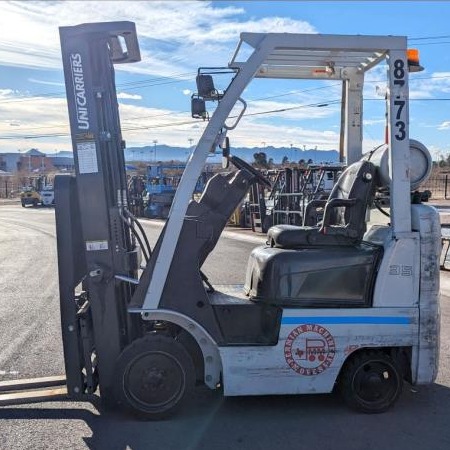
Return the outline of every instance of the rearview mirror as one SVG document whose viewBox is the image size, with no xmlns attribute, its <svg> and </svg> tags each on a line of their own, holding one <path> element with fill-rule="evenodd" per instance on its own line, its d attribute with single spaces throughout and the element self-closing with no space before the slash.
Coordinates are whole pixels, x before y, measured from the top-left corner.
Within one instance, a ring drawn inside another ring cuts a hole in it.
<svg viewBox="0 0 450 450">
<path fill-rule="evenodd" d="M 198 95 L 206 99 L 212 99 L 217 97 L 217 92 L 215 88 L 212 76 L 203 74 L 197 74 L 196 80 Z"/>
<path fill-rule="evenodd" d="M 191 114 L 192 118 L 203 119 L 203 120 L 207 117 L 205 102 L 202 98 L 193 95 L 191 98 Z"/>
</svg>

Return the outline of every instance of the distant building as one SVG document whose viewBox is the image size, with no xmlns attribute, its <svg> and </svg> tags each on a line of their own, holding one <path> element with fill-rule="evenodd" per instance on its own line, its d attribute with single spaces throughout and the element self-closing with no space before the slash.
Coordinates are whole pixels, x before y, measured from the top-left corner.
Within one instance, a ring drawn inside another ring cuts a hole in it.
<svg viewBox="0 0 450 450">
<path fill-rule="evenodd" d="M 4 171 L 9 172 L 16 173 L 19 169 L 19 164 L 21 155 L 18 153 L 1 153 L 0 156 L 0 169 Z"/>
<path fill-rule="evenodd" d="M 49 158 L 54 168 L 58 169 L 59 171 L 63 171 L 72 172 L 75 170 L 73 157 L 58 156 L 54 156 Z"/>
<path fill-rule="evenodd" d="M 30 172 L 43 172 L 51 170 L 53 167 L 50 157 L 49 159 L 45 154 L 34 148 L 32 148 L 24 154 L 21 154 L 19 162 L 19 170 L 24 170 Z"/>
<path fill-rule="evenodd" d="M 54 156 L 50 156 L 34 148 L 33 148 L 25 153 L 0 153 L 0 170 L 13 173 L 21 171 L 37 173 L 48 172 L 57 170 L 70 172 L 74 171 L 74 160 L 71 152 L 65 152 L 63 151 Z"/>
</svg>

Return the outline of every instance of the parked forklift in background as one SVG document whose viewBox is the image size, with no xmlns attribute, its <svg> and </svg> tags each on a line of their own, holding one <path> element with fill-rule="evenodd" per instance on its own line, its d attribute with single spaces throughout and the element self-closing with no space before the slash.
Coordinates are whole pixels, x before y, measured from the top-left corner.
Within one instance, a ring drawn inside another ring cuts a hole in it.
<svg viewBox="0 0 450 450">
<path fill-rule="evenodd" d="M 392 36 L 354 36 L 275 33 L 243 33 L 228 68 L 234 78 L 224 91 L 216 90 L 211 69 L 199 69 L 197 80 L 198 93 L 192 98 L 192 116 L 208 117 L 207 105 L 217 105 L 198 144 L 191 155 L 176 192 L 168 219 L 154 249 L 150 249 L 141 225 L 129 211 L 122 140 L 114 79 L 114 64 L 139 62 L 139 47 L 133 22 L 114 22 L 60 28 L 61 44 L 76 171 L 76 176 L 58 176 L 56 182 L 56 209 L 61 317 L 68 396 L 74 400 L 86 399 L 99 388 L 102 400 L 108 405 L 118 405 L 143 418 L 160 419 L 174 412 L 197 383 L 223 390 L 224 396 L 329 393 L 338 385 L 348 405 L 368 413 L 380 413 L 392 406 L 399 397 L 404 380 L 414 384 L 433 383 L 437 373 L 439 340 L 439 274 L 440 228 L 438 213 L 431 206 L 411 203 L 411 179 L 427 177 L 429 154 L 422 145 L 415 154 L 410 148 L 408 105 L 408 69 L 418 68 L 418 60 L 407 60 L 407 38 Z M 307 207 L 303 226 L 279 225 L 269 228 L 267 245 L 254 248 L 241 286 L 212 286 L 202 272 L 202 265 L 215 246 L 228 219 L 254 182 L 268 185 L 269 181 L 249 164 L 230 153 L 229 137 L 245 113 L 244 90 L 254 78 L 342 80 L 343 92 L 343 140 L 347 166 L 327 199 L 315 200 Z M 388 143 L 382 155 L 362 154 L 362 106 L 364 74 L 382 61 L 387 63 Z M 199 201 L 191 197 L 209 153 L 222 146 L 225 166 L 232 164 L 236 171 L 211 177 Z M 372 224 L 368 218 L 377 190 L 389 189 L 389 219 L 383 224 Z M 251 49 L 249 58 L 239 59 L 243 46 Z M 321 209 L 323 218 L 320 223 L 311 222 Z M 420 164 L 410 164 L 411 154 Z M 387 160 L 388 168 L 376 163 Z M 236 118 L 235 105 L 242 107 Z"/>
<path fill-rule="evenodd" d="M 49 177 L 44 175 L 27 177 L 27 182 L 20 192 L 21 205 L 23 207 L 30 205 L 34 207 L 39 206 L 54 206 L 54 195 L 53 186 L 50 181 Z"/>
</svg>

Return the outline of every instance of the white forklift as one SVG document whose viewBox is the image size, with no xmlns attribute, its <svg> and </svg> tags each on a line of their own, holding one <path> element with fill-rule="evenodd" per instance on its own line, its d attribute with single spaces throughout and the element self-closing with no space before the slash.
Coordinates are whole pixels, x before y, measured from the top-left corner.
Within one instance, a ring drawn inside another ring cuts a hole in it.
<svg viewBox="0 0 450 450">
<path fill-rule="evenodd" d="M 201 368 L 201 380 L 212 389 L 222 386 L 224 396 L 330 393 L 337 385 L 350 406 L 367 413 L 383 412 L 395 403 L 400 394 L 404 380 L 414 384 L 432 383 L 437 375 L 439 339 L 439 279 L 440 223 L 436 210 L 429 206 L 412 203 L 411 191 L 430 174 L 431 159 L 424 145 L 409 140 L 408 93 L 408 72 L 418 68 L 418 60 L 408 60 L 406 37 L 397 37 L 243 33 L 229 66 L 236 75 L 224 93 L 216 89 L 209 69 L 199 71 L 197 78 L 198 93 L 192 99 L 192 116 L 206 117 L 207 101 L 219 102 L 183 175 L 168 221 L 149 264 L 143 274 L 129 310 L 140 315 L 153 331 L 125 348 L 119 359 L 118 375 L 122 381 L 121 401 L 135 412 L 150 417 L 168 412 L 181 400 L 193 377 L 190 373 Z M 245 107 L 242 92 L 254 78 L 273 78 L 342 80 L 344 125 L 342 130 L 347 167 L 326 201 L 315 200 L 308 205 L 303 227 L 277 225 L 268 231 L 268 245 L 256 248 L 249 257 L 245 286 L 216 286 L 212 289 L 205 289 L 200 270 L 203 262 L 216 243 L 240 189 L 242 196 L 250 182 L 268 183 L 252 166 L 229 154 L 224 132 L 237 126 L 226 123 L 237 101 Z M 362 155 L 362 114 L 364 73 L 385 60 L 387 64 L 388 143 L 366 155 Z M 209 152 L 224 140 L 225 157 L 240 170 L 229 177 L 218 175 L 212 179 L 198 203 L 191 200 L 192 190 Z M 388 190 L 390 197 L 390 223 L 366 227 L 369 211 L 380 189 Z M 151 390 L 143 380 L 138 387 L 133 382 L 145 379 L 148 372 L 163 379 L 170 372 L 173 380 L 163 400 L 160 389 Z M 245 43 L 254 50 L 246 60 L 239 60 L 239 52 Z M 194 352 L 183 344 L 186 334 L 196 343 Z M 321 223 L 314 221 L 322 208 Z"/>
<path fill-rule="evenodd" d="M 418 60 L 408 60 L 406 37 L 243 33 L 227 69 L 200 69 L 197 78 L 198 93 L 192 99 L 192 117 L 206 118 L 208 101 L 218 104 L 182 176 L 167 222 L 152 253 L 148 247 L 142 228 L 128 209 L 123 149 L 112 65 L 140 60 L 134 23 L 115 22 L 61 28 L 61 41 L 77 176 L 56 178 L 56 208 L 62 325 L 68 397 L 85 400 L 99 388 L 104 403 L 121 406 L 147 419 L 160 419 L 173 413 L 196 383 L 223 390 L 225 396 L 329 393 L 339 387 L 348 405 L 367 413 L 382 413 L 398 400 L 404 380 L 412 384 L 433 383 L 437 373 L 439 340 L 439 279 L 440 223 L 435 208 L 411 201 L 412 177 L 423 179 L 429 171 L 430 155 L 420 143 L 412 147 L 409 139 L 408 71 L 418 67 Z M 212 286 L 200 269 L 215 246 L 228 219 L 253 183 L 269 184 L 249 163 L 231 155 L 226 131 L 234 129 L 245 112 L 244 90 L 254 78 L 342 80 L 343 92 L 343 151 L 348 165 L 327 200 L 318 200 L 309 205 L 303 226 L 278 225 L 269 229 L 267 245 L 253 249 L 242 286 Z M 388 145 L 362 156 L 363 77 L 370 68 L 387 61 Z M 222 146 L 225 161 L 239 170 L 213 176 L 198 202 L 191 197 L 209 153 Z M 384 224 L 370 224 L 368 215 L 380 189 L 389 194 L 389 217 Z M 216 90 L 212 74 L 232 71 L 233 79 L 224 91 Z M 230 117 L 236 104 L 243 105 L 237 118 Z M 140 249 L 147 264 L 140 271 Z M 250 56 L 239 59 L 244 46 Z"/>
</svg>

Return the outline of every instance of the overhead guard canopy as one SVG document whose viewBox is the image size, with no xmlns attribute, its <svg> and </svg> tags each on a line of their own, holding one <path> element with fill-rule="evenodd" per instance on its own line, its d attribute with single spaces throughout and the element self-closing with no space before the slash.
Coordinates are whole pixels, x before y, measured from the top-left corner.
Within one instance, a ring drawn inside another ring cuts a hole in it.
<svg viewBox="0 0 450 450">
<path fill-rule="evenodd" d="M 387 49 L 404 49 L 406 45 L 406 37 L 359 36 L 302 34 L 268 33 L 241 33 L 240 40 L 229 66 L 234 67 L 241 67 L 246 63 L 237 61 L 243 43 L 247 44 L 256 49 L 265 40 L 273 49 L 267 56 L 255 76 L 261 78 L 301 78 L 344 79 L 348 78 L 345 69 L 350 69 L 362 73 L 373 67 L 386 57 Z"/>
</svg>

